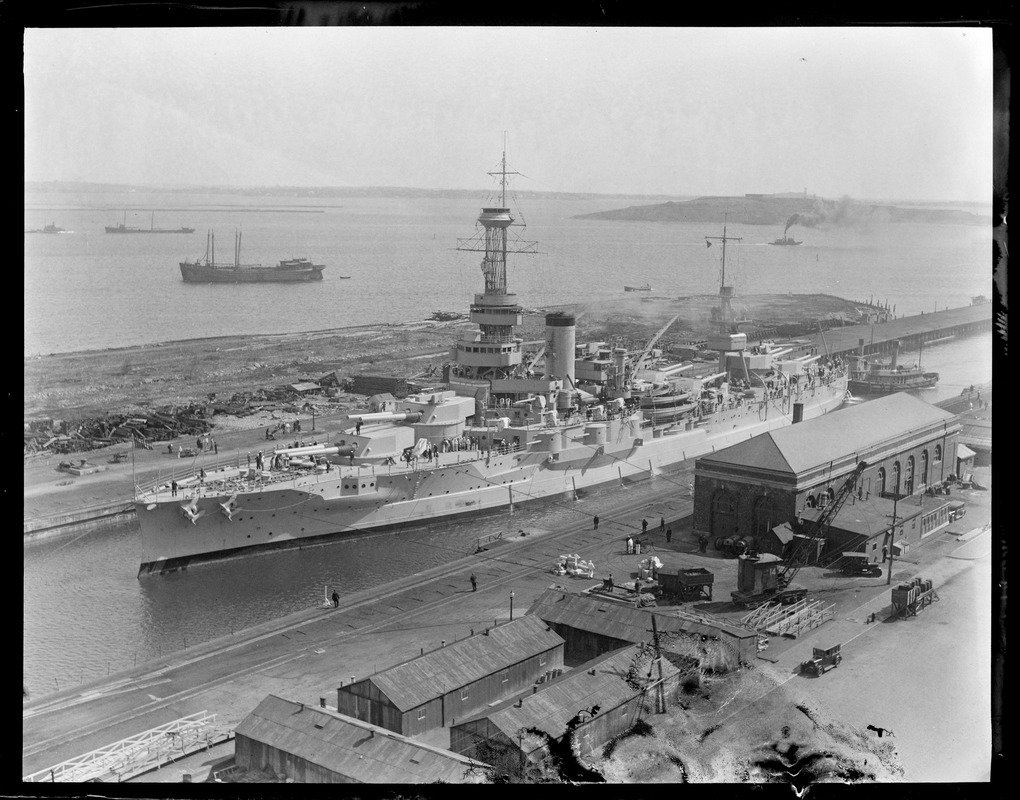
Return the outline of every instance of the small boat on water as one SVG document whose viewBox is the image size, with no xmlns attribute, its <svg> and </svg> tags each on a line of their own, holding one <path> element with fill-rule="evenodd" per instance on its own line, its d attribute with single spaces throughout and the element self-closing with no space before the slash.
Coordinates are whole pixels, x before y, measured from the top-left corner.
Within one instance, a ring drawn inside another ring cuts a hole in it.
<svg viewBox="0 0 1020 800">
<path fill-rule="evenodd" d="M 241 233 L 237 232 L 235 239 L 234 262 L 216 264 L 215 259 L 215 240 L 211 230 L 207 236 L 206 256 L 193 262 L 183 261 L 179 265 L 184 282 L 214 283 L 302 282 L 323 280 L 324 265 L 314 264 L 307 258 L 293 258 L 281 260 L 277 265 L 269 266 L 258 264 L 241 264 L 240 259 Z"/>
<path fill-rule="evenodd" d="M 156 229 L 154 226 L 154 211 L 151 218 L 149 229 L 132 227 L 126 226 L 126 213 L 125 211 L 124 221 L 120 224 L 116 226 L 105 226 L 105 232 L 109 234 L 143 234 L 194 233 L 196 229 L 188 227 L 183 227 L 176 229 Z"/>
<path fill-rule="evenodd" d="M 652 287 L 647 283 L 642 286 L 634 286 L 624 285 L 624 291 L 629 292 L 647 292 L 652 290 Z"/>
<path fill-rule="evenodd" d="M 934 387 L 939 379 L 939 373 L 923 371 L 920 361 L 920 350 L 918 362 L 914 365 L 906 366 L 897 363 L 898 340 L 894 345 L 891 363 L 887 364 L 865 360 L 863 355 L 858 356 L 856 365 L 850 369 L 848 388 L 851 393 L 861 393 L 866 394 L 887 393 Z"/>
<path fill-rule="evenodd" d="M 793 237 L 789 237 L 784 235 L 784 236 L 773 241 L 767 244 L 773 245 L 784 246 L 791 246 L 803 244 L 801 241 L 796 241 Z"/>
<path fill-rule="evenodd" d="M 48 234 L 71 233 L 73 232 L 56 226 L 54 222 L 45 226 L 41 229 L 37 229 L 26 231 L 26 233 L 41 233 Z"/>
</svg>

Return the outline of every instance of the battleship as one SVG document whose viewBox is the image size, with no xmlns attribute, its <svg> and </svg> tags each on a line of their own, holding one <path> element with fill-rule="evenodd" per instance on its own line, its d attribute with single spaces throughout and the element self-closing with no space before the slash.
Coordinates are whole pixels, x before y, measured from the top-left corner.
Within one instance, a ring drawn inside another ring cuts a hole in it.
<svg viewBox="0 0 1020 800">
<path fill-rule="evenodd" d="M 207 246 L 204 258 L 178 263 L 184 282 L 199 283 L 264 283 L 322 281 L 325 265 L 315 264 L 306 258 L 294 258 L 282 260 L 276 265 L 244 264 L 240 261 L 241 233 L 235 234 L 234 260 L 229 263 L 216 263 L 215 258 L 215 235 L 210 231 L 207 235 Z"/>
<path fill-rule="evenodd" d="M 457 250 L 480 252 L 484 287 L 469 306 L 469 318 L 478 327 L 464 332 L 451 346 L 447 382 L 400 399 L 385 394 L 370 398 L 367 411 L 346 415 L 328 442 L 293 443 L 259 454 L 253 467 L 227 467 L 176 480 L 175 492 L 167 481 L 136 491 L 135 505 L 141 533 L 139 577 L 170 572 L 204 561 L 237 557 L 269 549 L 298 547 L 385 530 L 397 531 L 439 521 L 502 511 L 527 502 L 578 496 L 578 492 L 671 472 L 698 456 L 779 427 L 837 410 L 848 395 L 844 365 L 814 356 L 794 357 L 792 350 L 767 342 L 748 348 L 745 334 L 732 332 L 732 288 L 725 279 L 726 228 L 721 238 L 720 329 L 707 343 L 719 358 L 706 375 L 692 375 L 693 364 L 666 364 L 649 358 L 656 354 L 650 344 L 635 356 L 622 347 L 576 345 L 576 315 L 562 310 L 545 314 L 546 341 L 537 354 L 529 355 L 515 329 L 523 324 L 525 310 L 507 284 L 507 254 L 536 254 L 537 243 L 523 241 L 513 227 L 524 228 L 508 204 L 506 153 L 498 166 L 498 204 L 481 208 L 475 237 L 458 241 Z"/>
</svg>

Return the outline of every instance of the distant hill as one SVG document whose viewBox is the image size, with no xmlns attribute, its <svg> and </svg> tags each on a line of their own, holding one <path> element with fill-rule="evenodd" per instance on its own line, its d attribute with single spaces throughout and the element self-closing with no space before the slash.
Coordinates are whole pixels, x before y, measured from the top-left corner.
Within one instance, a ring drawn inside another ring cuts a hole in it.
<svg viewBox="0 0 1020 800">
<path fill-rule="evenodd" d="M 826 224 L 849 224 L 869 222 L 913 222 L 988 225 L 990 216 L 954 209 L 864 203 L 847 198 L 830 200 L 808 195 L 755 195 L 704 197 L 689 200 L 637 206 L 579 215 L 574 218 L 633 221 L 717 223 L 725 217 L 731 223 L 758 225 L 817 227 Z"/>
</svg>

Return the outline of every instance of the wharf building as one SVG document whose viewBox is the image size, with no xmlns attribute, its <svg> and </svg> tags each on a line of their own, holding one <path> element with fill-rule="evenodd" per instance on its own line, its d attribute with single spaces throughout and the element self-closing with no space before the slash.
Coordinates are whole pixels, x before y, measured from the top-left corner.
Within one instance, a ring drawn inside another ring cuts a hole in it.
<svg viewBox="0 0 1020 800">
<path fill-rule="evenodd" d="M 695 460 L 693 533 L 716 543 L 728 541 L 740 545 L 735 551 L 770 552 L 780 556 L 834 498 L 861 460 L 867 464 L 814 557 L 830 561 L 845 552 L 867 552 L 870 562 L 881 562 L 894 546 L 893 555 L 949 524 L 948 503 L 939 491 L 956 472 L 958 439 L 962 426 L 957 417 L 908 394 L 896 393 L 758 436 Z"/>
<path fill-rule="evenodd" d="M 510 699 L 451 727 L 450 748 L 452 752 L 490 763 L 538 763 L 550 754 L 550 743 L 572 732 L 575 751 L 582 758 L 592 758 L 609 741 L 632 728 L 638 720 L 665 710 L 667 702 L 675 697 L 681 679 L 681 672 L 664 658 L 656 658 L 653 647 L 635 644 L 616 649 L 533 688 L 532 692 Z"/>
<path fill-rule="evenodd" d="M 235 728 L 234 764 L 245 773 L 274 773 L 281 781 L 301 783 L 480 783 L 485 781 L 486 765 L 450 751 L 402 736 L 391 731 L 338 713 L 330 709 L 287 700 L 270 694 Z"/>
<path fill-rule="evenodd" d="M 409 736 L 452 725 L 458 719 L 465 719 L 487 706 L 528 688 L 540 678 L 545 678 L 563 667 L 564 640 L 536 616 L 524 616 L 403 662 L 363 679 L 338 688 L 337 708 L 340 713 Z"/>
<path fill-rule="evenodd" d="M 687 644 L 695 645 L 700 660 L 716 671 L 736 668 L 741 662 L 752 663 L 757 653 L 757 634 L 745 628 L 715 622 L 711 624 L 682 617 L 677 615 L 634 608 L 591 596 L 571 593 L 552 586 L 534 601 L 527 614 L 539 618 L 564 640 L 564 664 L 574 666 L 631 644 L 652 642 L 655 631 L 660 635 L 660 645 L 667 654 L 674 653 L 685 660 L 690 650 Z"/>
</svg>

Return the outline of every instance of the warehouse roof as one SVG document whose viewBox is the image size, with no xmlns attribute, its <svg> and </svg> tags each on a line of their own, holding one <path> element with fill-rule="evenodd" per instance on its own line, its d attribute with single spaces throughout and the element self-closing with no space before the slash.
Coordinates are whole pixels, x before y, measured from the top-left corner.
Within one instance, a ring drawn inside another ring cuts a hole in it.
<svg viewBox="0 0 1020 800">
<path fill-rule="evenodd" d="M 910 431 L 957 420 L 954 415 L 906 393 L 896 393 L 768 432 L 697 459 L 696 465 L 724 464 L 752 467 L 771 471 L 798 474 L 843 458 L 850 454 L 864 451 Z"/>
<path fill-rule="evenodd" d="M 569 721 L 581 712 L 599 706 L 598 713 L 607 713 L 643 693 L 649 685 L 658 682 L 660 675 L 658 667 L 649 676 L 653 653 L 652 649 L 636 643 L 605 654 L 539 686 L 537 691 L 509 699 L 467 720 L 463 724 L 485 718 L 514 741 L 519 741 L 526 753 L 545 745 L 547 739 L 539 735 L 520 733 L 526 731 L 540 730 L 555 738 L 562 736 Z M 661 677 L 669 680 L 678 673 L 678 668 L 663 658 Z"/>
<path fill-rule="evenodd" d="M 289 701 L 270 694 L 235 728 L 235 735 L 253 740 L 359 782 L 386 783 L 480 782 L 484 776 L 485 765 L 455 753 L 410 739 L 383 728 L 320 707 Z"/>
<path fill-rule="evenodd" d="M 564 625 L 628 642 L 646 642 L 652 638 L 652 612 L 603 600 L 587 595 L 572 594 L 555 588 L 550 588 L 540 596 L 530 608 L 527 614 L 538 616 L 547 623 Z M 670 614 L 654 613 L 657 630 L 661 633 L 687 633 L 699 635 L 716 635 L 722 633 L 734 638 L 745 638 L 757 636 L 754 632 L 722 623 L 708 624 Z"/>
<path fill-rule="evenodd" d="M 546 623 L 536 617 L 527 615 L 518 619 L 394 666 L 367 678 L 400 710 L 407 711 L 498 671 L 563 645 L 563 639 L 547 627 Z"/>
</svg>

